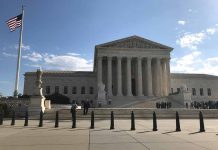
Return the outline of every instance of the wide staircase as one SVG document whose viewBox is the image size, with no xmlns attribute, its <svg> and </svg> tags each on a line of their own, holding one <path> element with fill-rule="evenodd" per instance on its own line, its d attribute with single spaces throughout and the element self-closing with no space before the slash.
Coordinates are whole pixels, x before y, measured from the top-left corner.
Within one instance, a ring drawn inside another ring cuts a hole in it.
<svg viewBox="0 0 218 150">
<path fill-rule="evenodd" d="M 110 108 L 155 108 L 157 102 L 171 102 L 173 108 L 184 108 L 184 105 L 177 101 L 172 99 L 169 99 L 171 98 L 166 96 L 164 97 L 113 97 L 113 99 L 111 105 L 108 105 L 105 107 Z"/>
</svg>

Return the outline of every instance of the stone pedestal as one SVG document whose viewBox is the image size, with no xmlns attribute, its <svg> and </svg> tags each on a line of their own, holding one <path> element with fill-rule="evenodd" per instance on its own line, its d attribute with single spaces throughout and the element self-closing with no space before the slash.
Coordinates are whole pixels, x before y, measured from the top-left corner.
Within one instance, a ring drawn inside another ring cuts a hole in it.
<svg viewBox="0 0 218 150">
<path fill-rule="evenodd" d="M 30 100 L 30 104 L 28 108 L 29 112 L 32 114 L 39 114 L 39 113 L 42 109 L 43 113 L 45 109 L 45 97 L 43 95 L 41 86 L 42 82 L 42 71 L 39 69 L 37 69 L 36 76 L 35 87 L 34 91 L 33 96 L 31 96 Z"/>
</svg>

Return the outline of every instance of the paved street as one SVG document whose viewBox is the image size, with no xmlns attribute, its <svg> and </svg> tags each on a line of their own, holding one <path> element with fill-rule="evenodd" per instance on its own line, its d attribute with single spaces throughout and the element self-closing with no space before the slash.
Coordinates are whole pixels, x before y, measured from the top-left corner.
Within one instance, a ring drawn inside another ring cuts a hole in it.
<svg viewBox="0 0 218 150">
<path fill-rule="evenodd" d="M 190 120 L 180 120 L 182 132 L 175 132 L 175 120 L 158 120 L 158 132 L 152 132 L 152 120 L 136 120 L 136 131 L 130 131 L 130 120 L 115 120 L 115 130 L 109 130 L 110 122 L 106 120 L 95 120 L 95 129 L 89 129 L 90 124 L 90 120 L 77 120 L 77 129 L 71 129 L 71 121 L 63 121 L 59 122 L 60 128 L 54 128 L 54 121 L 45 120 L 43 127 L 39 128 L 37 120 L 31 120 L 28 127 L 23 127 L 24 120 L 16 121 L 16 126 L 10 126 L 10 121 L 4 121 L 4 125 L 0 126 L 0 150 L 9 150 L 13 149 L 20 150 L 48 150 L 46 149 L 59 150 L 61 149 L 66 150 L 116 150 L 116 149 L 123 150 L 144 150 L 148 149 L 153 150 L 181 150 L 188 149 L 195 150 L 212 149 L 214 150 L 218 148 L 218 120 L 205 120 L 206 133 L 199 133 L 199 120 Z"/>
</svg>

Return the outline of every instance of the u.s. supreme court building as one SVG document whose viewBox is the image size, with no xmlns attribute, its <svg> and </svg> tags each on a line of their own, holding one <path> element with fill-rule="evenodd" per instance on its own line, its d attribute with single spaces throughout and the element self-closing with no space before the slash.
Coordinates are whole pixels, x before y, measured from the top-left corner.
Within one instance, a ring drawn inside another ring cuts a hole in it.
<svg viewBox="0 0 218 150">
<path fill-rule="evenodd" d="M 159 101 L 163 100 L 170 101 L 177 101 L 179 104 L 182 98 L 182 103 L 185 101 L 199 101 L 218 100 L 218 77 L 216 76 L 203 74 L 190 74 L 170 73 L 170 54 L 173 48 L 138 36 L 129 37 L 102 44 L 95 46 L 94 61 L 93 71 L 43 71 L 42 79 L 43 95 L 50 95 L 54 93 L 60 93 L 79 103 L 84 100 L 88 100 L 93 102 L 95 106 L 111 106 L 115 107 L 130 106 L 137 104 L 137 106 L 147 101 Z M 34 85 L 36 74 L 35 72 L 25 72 L 24 91 L 24 95 L 33 95 Z"/>
</svg>

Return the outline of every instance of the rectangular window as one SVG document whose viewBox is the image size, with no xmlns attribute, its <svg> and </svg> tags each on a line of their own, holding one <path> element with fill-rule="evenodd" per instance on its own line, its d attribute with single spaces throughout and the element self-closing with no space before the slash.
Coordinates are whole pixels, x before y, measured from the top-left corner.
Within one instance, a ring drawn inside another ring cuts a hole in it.
<svg viewBox="0 0 218 150">
<path fill-rule="evenodd" d="M 55 86 L 55 93 L 59 93 L 59 86 Z"/>
<path fill-rule="evenodd" d="M 192 95 L 195 96 L 196 96 L 196 89 L 194 88 L 192 88 Z"/>
<path fill-rule="evenodd" d="M 180 88 L 177 88 L 177 92 L 179 93 L 180 92 Z"/>
<path fill-rule="evenodd" d="M 89 94 L 93 94 L 94 92 L 94 88 L 92 87 L 90 87 L 89 92 Z"/>
<path fill-rule="evenodd" d="M 46 86 L 46 94 L 50 94 L 50 86 Z"/>
<path fill-rule="evenodd" d="M 81 87 L 81 94 L 85 94 L 85 87 Z"/>
<path fill-rule="evenodd" d="M 72 94 L 77 94 L 77 89 L 78 88 L 74 87 L 72 89 Z"/>
<path fill-rule="evenodd" d="M 200 88 L 200 96 L 203 96 L 204 95 L 203 90 L 203 88 Z"/>
<path fill-rule="evenodd" d="M 66 86 L 64 86 L 64 94 L 68 94 L 68 87 Z"/>
<path fill-rule="evenodd" d="M 211 96 L 211 89 L 209 88 L 207 89 L 208 95 L 209 96 Z"/>
</svg>

